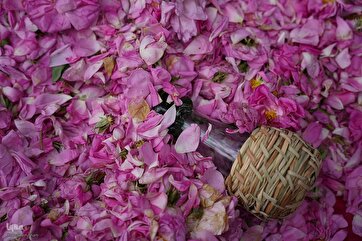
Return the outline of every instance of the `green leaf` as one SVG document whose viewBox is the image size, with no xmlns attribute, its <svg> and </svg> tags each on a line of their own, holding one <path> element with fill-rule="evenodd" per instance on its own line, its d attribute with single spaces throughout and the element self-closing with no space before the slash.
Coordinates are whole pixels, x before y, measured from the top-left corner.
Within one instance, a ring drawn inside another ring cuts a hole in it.
<svg viewBox="0 0 362 241">
<path fill-rule="evenodd" d="M 52 68 L 52 81 L 54 82 L 58 81 L 61 77 L 62 74 L 65 69 L 65 67 L 68 65 L 60 65 L 62 66 L 57 66 Z"/>
</svg>

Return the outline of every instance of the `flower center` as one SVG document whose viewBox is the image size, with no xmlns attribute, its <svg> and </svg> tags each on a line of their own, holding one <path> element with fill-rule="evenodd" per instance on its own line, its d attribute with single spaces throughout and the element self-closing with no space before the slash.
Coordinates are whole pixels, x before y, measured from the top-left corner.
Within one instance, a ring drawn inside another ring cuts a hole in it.
<svg viewBox="0 0 362 241">
<path fill-rule="evenodd" d="M 105 116 L 107 117 L 100 117 L 101 120 L 98 122 L 96 124 L 95 128 L 98 129 L 98 132 L 101 133 L 107 130 L 113 123 L 113 121 L 114 121 L 112 116 L 110 115 Z"/>
<path fill-rule="evenodd" d="M 277 114 L 275 110 L 270 109 L 266 111 L 265 112 L 265 116 L 268 121 L 275 119 L 277 116 Z"/>
<path fill-rule="evenodd" d="M 107 116 L 107 120 L 109 124 L 112 124 L 113 123 L 113 119 L 112 116 Z"/>
<path fill-rule="evenodd" d="M 250 83 L 253 90 L 255 89 L 262 84 L 263 84 L 263 80 L 259 77 L 255 77 L 257 78 L 252 79 Z"/>
<path fill-rule="evenodd" d="M 212 81 L 216 83 L 220 83 L 224 81 L 227 78 L 228 74 L 228 73 L 220 71 L 219 71 L 217 72 L 216 72 L 212 78 Z"/>
</svg>

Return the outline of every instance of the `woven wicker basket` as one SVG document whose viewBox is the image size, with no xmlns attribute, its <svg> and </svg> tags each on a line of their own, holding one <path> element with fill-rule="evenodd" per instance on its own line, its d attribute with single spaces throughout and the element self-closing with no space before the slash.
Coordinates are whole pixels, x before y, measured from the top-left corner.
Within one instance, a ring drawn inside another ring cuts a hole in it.
<svg viewBox="0 0 362 241">
<path fill-rule="evenodd" d="M 290 131 L 269 127 L 262 127 L 255 130 L 241 148 L 238 155 L 226 180 L 226 185 L 229 191 L 238 197 L 240 201 L 246 209 L 262 220 L 273 219 L 281 219 L 287 216 L 296 210 L 300 205 L 306 194 L 312 187 L 319 173 L 321 162 L 319 152 L 307 144 L 295 133 Z"/>
</svg>

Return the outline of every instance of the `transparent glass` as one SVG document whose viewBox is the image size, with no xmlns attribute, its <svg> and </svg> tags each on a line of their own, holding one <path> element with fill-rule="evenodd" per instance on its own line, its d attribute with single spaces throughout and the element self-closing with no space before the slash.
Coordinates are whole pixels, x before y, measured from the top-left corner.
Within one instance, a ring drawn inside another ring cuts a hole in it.
<svg viewBox="0 0 362 241">
<path fill-rule="evenodd" d="M 200 142 L 199 146 L 197 150 L 199 152 L 204 156 L 208 156 L 212 157 L 215 165 L 222 174 L 226 177 L 229 173 L 233 163 L 236 158 L 239 151 L 244 142 L 246 141 L 250 134 L 231 133 L 227 133 L 226 129 L 231 127 L 230 126 L 220 122 L 213 120 L 208 119 L 194 112 L 185 118 L 181 127 L 182 131 L 193 123 L 198 124 L 201 130 L 201 136 L 204 136 L 206 133 L 210 122 L 212 124 L 212 128 L 207 139 L 203 142 Z"/>
<path fill-rule="evenodd" d="M 198 124 L 201 130 L 201 136 L 203 137 L 207 132 L 210 123 L 212 128 L 205 141 L 200 143 L 197 150 L 199 152 L 204 156 L 211 156 L 215 165 L 222 174 L 227 177 L 241 147 L 250 135 L 248 134 L 232 133 L 228 133 L 226 129 L 234 129 L 231 126 L 215 120 L 212 120 L 194 111 L 193 108 L 192 101 L 188 98 L 183 98 L 183 105 L 176 107 L 176 119 L 173 125 L 169 127 L 169 133 L 173 135 L 177 139 L 181 132 L 193 123 Z M 162 103 L 153 108 L 155 111 L 163 115 L 171 105 L 163 101 Z"/>
</svg>

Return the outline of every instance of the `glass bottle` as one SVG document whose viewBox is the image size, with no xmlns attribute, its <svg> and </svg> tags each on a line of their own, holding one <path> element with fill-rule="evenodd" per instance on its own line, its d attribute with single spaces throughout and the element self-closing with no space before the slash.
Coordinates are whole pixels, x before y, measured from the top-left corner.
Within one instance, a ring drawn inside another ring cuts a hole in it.
<svg viewBox="0 0 362 241">
<path fill-rule="evenodd" d="M 169 132 L 177 139 L 181 132 L 192 124 L 197 124 L 200 128 L 202 137 L 208 133 L 209 124 L 213 124 L 211 130 L 208 134 L 208 136 L 204 142 L 200 141 L 197 151 L 203 155 L 211 157 L 215 165 L 222 174 L 227 178 L 233 163 L 237 156 L 238 152 L 243 144 L 249 136 L 249 134 L 229 133 L 225 130 L 231 126 L 215 120 L 212 120 L 192 110 L 192 101 L 187 98 L 183 98 L 183 104 L 176 108 L 177 112 L 175 123 L 169 128 Z M 165 102 L 164 102 L 154 108 L 156 112 L 163 114 L 171 105 Z"/>
</svg>

